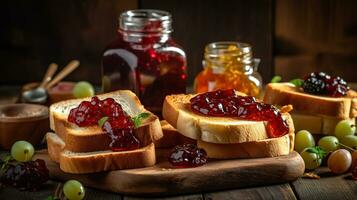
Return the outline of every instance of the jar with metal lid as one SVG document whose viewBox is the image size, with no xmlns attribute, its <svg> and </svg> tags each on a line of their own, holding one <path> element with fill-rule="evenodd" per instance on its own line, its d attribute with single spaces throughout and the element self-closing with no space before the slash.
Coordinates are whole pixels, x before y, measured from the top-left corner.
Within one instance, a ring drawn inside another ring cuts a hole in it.
<svg viewBox="0 0 357 200">
<path fill-rule="evenodd" d="M 205 48 L 203 66 L 204 69 L 196 76 L 194 84 L 194 90 L 196 93 L 200 93 L 212 91 L 219 89 L 234 89 L 251 96 L 259 97 L 262 87 L 262 79 L 260 75 L 257 71 L 257 66 L 260 59 L 253 59 L 252 47 L 248 44 L 235 42 L 217 42 L 208 44 Z"/>
<path fill-rule="evenodd" d="M 107 46 L 103 53 L 102 60 L 102 83 L 103 91 L 107 92 L 120 89 L 129 89 L 135 92 L 139 97 L 143 105 L 153 112 L 160 115 L 164 99 L 166 95 L 178 93 L 185 93 L 186 87 L 186 56 L 184 50 L 171 38 L 172 26 L 171 28 L 172 18 L 169 12 L 157 10 L 131 10 L 121 14 L 119 20 L 119 27 L 116 39 Z"/>
</svg>

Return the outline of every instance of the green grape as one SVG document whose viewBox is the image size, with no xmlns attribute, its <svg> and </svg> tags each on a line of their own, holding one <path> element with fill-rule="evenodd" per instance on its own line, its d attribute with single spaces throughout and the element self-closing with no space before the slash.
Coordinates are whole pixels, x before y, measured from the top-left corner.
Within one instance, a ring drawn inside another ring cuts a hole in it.
<svg viewBox="0 0 357 200">
<path fill-rule="evenodd" d="M 307 151 L 309 150 L 309 148 L 305 148 L 300 154 L 303 159 L 305 164 L 305 168 L 308 169 L 314 169 L 318 168 L 321 164 L 322 160 L 318 155 L 318 154 L 311 152 Z"/>
<path fill-rule="evenodd" d="M 342 120 L 336 125 L 335 130 L 335 136 L 339 139 L 347 135 L 354 135 L 356 130 L 355 124 L 354 126 L 350 121 L 346 120 Z"/>
<path fill-rule="evenodd" d="M 63 191 L 65 195 L 66 198 L 70 200 L 80 200 L 84 198 L 85 194 L 85 190 L 81 183 L 79 181 L 75 180 L 70 180 L 66 182 L 63 187 Z"/>
<path fill-rule="evenodd" d="M 14 143 L 11 148 L 11 156 L 16 160 L 20 162 L 26 162 L 31 160 L 34 154 L 34 148 L 32 144 L 26 141 L 18 141 Z"/>
<path fill-rule="evenodd" d="M 354 149 L 355 150 L 357 150 L 357 136 L 353 135 L 347 135 L 343 137 L 342 137 L 340 141 L 341 144 L 342 142 L 342 144 Z"/>
<path fill-rule="evenodd" d="M 79 81 L 74 87 L 73 91 L 73 95 L 77 98 L 81 98 L 94 96 L 94 89 L 92 85 L 88 82 L 84 81 Z"/>
<path fill-rule="evenodd" d="M 337 138 L 334 136 L 324 136 L 326 137 L 322 137 L 318 142 L 318 146 L 322 148 L 324 151 L 328 152 L 337 150 L 339 146 L 339 142 Z"/>
<path fill-rule="evenodd" d="M 352 163 L 352 159 L 351 154 L 350 152 L 344 149 L 340 149 L 335 151 L 329 156 L 327 164 L 328 164 L 328 167 L 333 173 L 340 174 L 344 173 L 348 171 Z"/>
<path fill-rule="evenodd" d="M 312 147 L 315 146 L 315 142 L 313 137 L 309 131 L 305 130 L 302 130 L 297 133 L 296 132 L 295 141 L 295 150 L 300 153 L 302 150 L 308 147 Z"/>
</svg>

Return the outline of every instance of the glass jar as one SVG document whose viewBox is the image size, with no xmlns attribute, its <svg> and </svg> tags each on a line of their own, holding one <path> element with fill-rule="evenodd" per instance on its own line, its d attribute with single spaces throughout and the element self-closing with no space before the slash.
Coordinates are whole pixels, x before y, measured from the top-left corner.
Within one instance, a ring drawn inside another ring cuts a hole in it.
<svg viewBox="0 0 357 200">
<path fill-rule="evenodd" d="M 196 76 L 194 84 L 194 90 L 196 93 L 200 93 L 217 90 L 218 89 L 234 89 L 252 96 L 259 97 L 262 89 L 262 79 L 260 75 L 257 71 L 257 66 L 259 61 L 255 62 L 253 58 L 252 49 L 249 44 L 233 42 L 216 42 L 207 45 L 205 48 L 203 66 L 204 69 Z"/>
<path fill-rule="evenodd" d="M 172 20 L 171 16 L 168 12 L 157 10 L 131 10 L 121 14 L 119 20 L 118 37 L 108 45 L 104 51 L 102 59 L 102 83 L 103 91 L 107 92 L 120 89 L 130 89 L 136 93 L 145 107 L 156 114 L 161 115 L 162 105 L 166 95 L 178 93 L 185 93 L 186 89 L 186 56 L 184 51 L 171 37 L 172 30 L 171 25 Z"/>
</svg>

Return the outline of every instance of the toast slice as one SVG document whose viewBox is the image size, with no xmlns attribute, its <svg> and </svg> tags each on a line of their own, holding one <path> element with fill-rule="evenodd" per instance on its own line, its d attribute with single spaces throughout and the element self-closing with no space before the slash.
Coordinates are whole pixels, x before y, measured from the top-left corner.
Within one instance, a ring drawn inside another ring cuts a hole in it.
<svg viewBox="0 0 357 200">
<path fill-rule="evenodd" d="M 110 138 L 102 130 L 99 126 L 81 127 L 67 121 L 68 116 L 71 109 L 76 107 L 83 101 L 89 101 L 91 98 L 85 98 L 81 99 L 76 99 L 63 101 L 50 106 L 50 128 L 66 143 L 66 150 L 77 152 L 89 152 L 107 150 L 110 143 Z M 141 143 L 142 147 L 146 146 L 159 139 L 163 136 L 160 124 L 158 117 L 147 110 L 144 107 L 140 102 L 137 96 L 132 92 L 128 90 L 119 90 L 112 92 L 96 96 L 100 99 L 112 98 L 121 105 L 123 109 L 129 116 L 134 117 L 141 113 L 145 112 L 150 114 L 148 118 L 144 119 L 140 127 L 136 128 L 134 133 Z"/>
<path fill-rule="evenodd" d="M 334 135 L 334 131 L 336 126 L 339 121 L 344 120 L 341 118 L 334 117 L 323 115 L 317 115 L 305 114 L 297 112 L 293 112 L 292 111 L 291 116 L 293 120 L 296 131 L 304 130 L 308 130 L 310 133 L 315 134 Z M 355 124 L 355 118 L 349 118 L 346 120 L 348 120 L 353 124 Z"/>
<path fill-rule="evenodd" d="M 114 152 L 110 151 L 83 152 L 79 153 L 70 151 L 65 149 L 66 144 L 59 136 L 54 133 L 47 133 L 46 138 L 48 147 L 48 151 L 50 159 L 58 163 L 61 170 L 67 173 L 79 174 L 99 172 L 113 170 L 136 168 L 146 167 L 155 165 L 156 160 L 155 153 L 155 147 L 153 143 L 139 149 L 128 151 Z"/>
<path fill-rule="evenodd" d="M 271 138 L 263 140 L 250 142 L 231 144 L 221 144 L 205 142 L 200 140 L 196 141 L 188 138 L 182 135 L 173 127 L 165 121 L 161 121 L 164 137 L 156 142 L 162 142 L 162 144 L 160 143 L 163 147 L 170 147 L 181 144 L 186 143 L 196 143 L 199 148 L 204 148 L 209 158 L 218 159 L 250 158 L 269 157 L 274 157 L 278 156 L 287 155 L 294 150 L 294 136 L 295 138 L 293 122 L 291 118 L 288 118 L 287 124 L 288 122 L 290 128 L 289 133 L 281 137 L 275 138 Z M 155 148 L 157 146 L 155 142 Z M 169 140 L 162 140 L 167 139 Z"/>
<path fill-rule="evenodd" d="M 196 144 L 196 140 L 186 137 L 181 134 L 165 120 L 161 120 L 163 121 L 160 121 L 163 133 L 163 137 L 156 141 L 155 142 L 155 147 L 158 148 L 170 148 L 175 146 L 178 145 L 186 143 Z"/>
<path fill-rule="evenodd" d="M 320 96 L 304 93 L 300 88 L 296 87 L 291 84 L 283 83 L 270 83 L 266 86 L 264 98 L 264 102 L 271 104 L 280 105 L 286 105 L 290 104 L 293 105 L 295 111 L 302 112 L 307 113 L 305 114 L 324 115 L 343 119 L 354 118 L 357 116 L 357 93 L 351 89 L 345 97 L 336 98 L 324 96 Z"/>
<path fill-rule="evenodd" d="M 193 139 L 211 143 L 219 143 L 223 144 L 238 143 L 251 142 L 268 139 L 269 138 L 265 127 L 267 122 L 261 121 L 236 120 L 236 118 L 224 117 L 213 117 L 200 115 L 191 111 L 190 106 L 190 99 L 195 95 L 188 95 L 180 94 L 178 95 L 174 95 L 166 96 L 163 107 L 163 115 L 164 119 L 185 136 Z M 290 118 L 290 114 L 286 114 L 285 117 Z"/>
<path fill-rule="evenodd" d="M 209 158 L 220 159 L 248 158 L 273 157 L 287 155 L 294 150 L 294 138 L 295 136 L 294 131 L 294 127 L 292 119 L 288 116 L 287 121 L 289 125 L 289 133 L 283 136 L 276 138 L 272 138 L 256 141 L 232 144 L 223 144 L 211 143 L 198 140 L 197 142 L 197 146 L 205 150 Z M 286 116 L 286 113 L 282 114 Z"/>
</svg>

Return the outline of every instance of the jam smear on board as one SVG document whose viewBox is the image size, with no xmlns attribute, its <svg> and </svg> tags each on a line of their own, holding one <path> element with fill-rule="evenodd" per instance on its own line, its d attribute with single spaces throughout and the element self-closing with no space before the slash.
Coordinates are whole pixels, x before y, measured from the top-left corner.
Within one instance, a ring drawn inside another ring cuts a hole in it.
<svg viewBox="0 0 357 200">
<path fill-rule="evenodd" d="M 218 117 L 236 117 L 242 119 L 257 121 L 266 121 L 268 122 L 266 127 L 269 137 L 272 138 L 283 136 L 289 132 L 289 128 L 287 122 L 283 119 L 281 114 L 278 109 L 271 105 L 259 102 L 253 97 L 249 96 L 240 96 L 236 94 L 235 90 L 231 89 L 226 90 L 217 90 L 217 91 L 200 94 L 190 99 L 191 109 L 195 112 L 204 115 Z"/>
<path fill-rule="evenodd" d="M 204 149 L 199 148 L 198 149 L 196 145 L 192 144 L 184 144 L 182 145 L 178 145 L 173 148 L 169 157 L 169 162 L 174 166 L 178 168 L 189 168 L 196 167 L 204 165 L 207 161 L 207 155 Z"/>
</svg>

